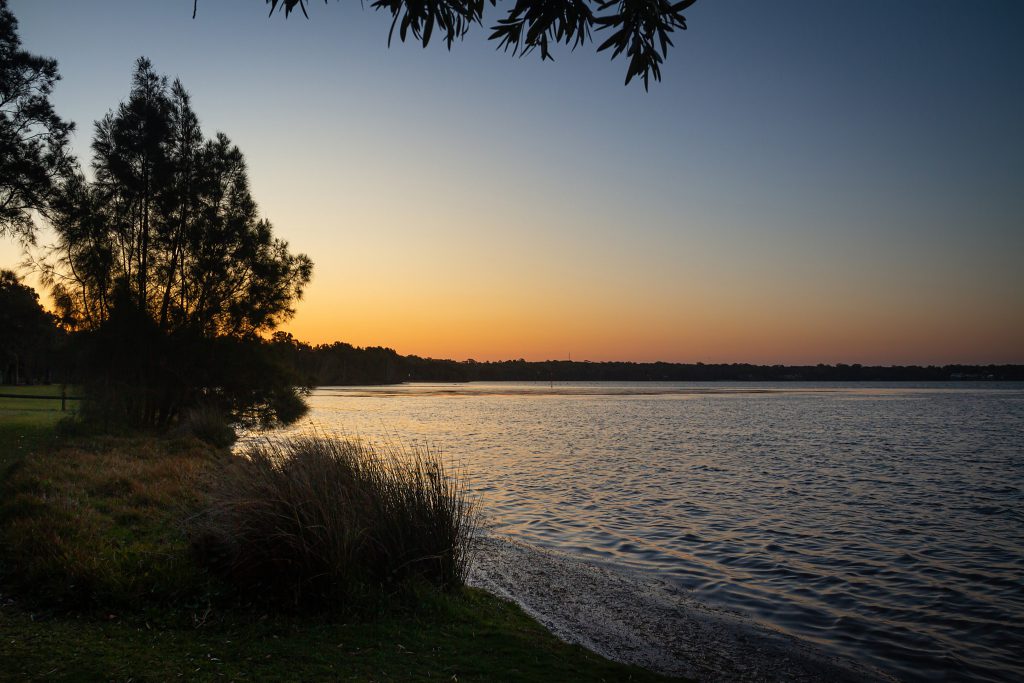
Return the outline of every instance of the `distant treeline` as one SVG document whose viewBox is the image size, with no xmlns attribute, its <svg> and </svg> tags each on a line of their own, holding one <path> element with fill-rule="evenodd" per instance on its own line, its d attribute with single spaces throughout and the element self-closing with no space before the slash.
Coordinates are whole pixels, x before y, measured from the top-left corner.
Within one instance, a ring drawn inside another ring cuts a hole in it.
<svg viewBox="0 0 1024 683">
<path fill-rule="evenodd" d="M 274 338 L 273 344 L 283 362 L 292 367 L 309 386 L 387 384 L 407 382 L 526 381 L 893 381 L 1024 380 L 1024 365 L 868 366 L 846 364 L 802 366 L 735 364 L 706 364 L 564 361 L 529 362 L 522 359 L 492 362 L 442 360 L 402 355 L 389 348 L 377 347 L 359 348 L 343 342 L 313 346 L 294 340 L 290 335 L 278 333 Z"/>
<path fill-rule="evenodd" d="M 531 362 L 522 359 L 490 362 L 444 360 L 401 355 L 392 349 L 383 347 L 358 347 L 342 342 L 324 345 L 312 345 L 296 340 L 288 333 L 276 333 L 270 341 L 250 340 L 252 348 L 245 358 L 257 354 L 264 360 L 251 371 L 259 373 L 273 369 L 274 374 L 288 377 L 305 386 L 396 384 L 406 382 L 533 381 L 674 381 L 697 382 L 724 381 L 936 381 L 1024 381 L 1024 365 L 869 366 L 844 364 L 803 366 L 737 364 L 600 362 L 558 360 Z M 81 358 L 79 334 L 68 335 L 56 329 L 19 353 L 13 345 L 0 343 L 0 383 L 81 382 L 86 367 Z"/>
</svg>

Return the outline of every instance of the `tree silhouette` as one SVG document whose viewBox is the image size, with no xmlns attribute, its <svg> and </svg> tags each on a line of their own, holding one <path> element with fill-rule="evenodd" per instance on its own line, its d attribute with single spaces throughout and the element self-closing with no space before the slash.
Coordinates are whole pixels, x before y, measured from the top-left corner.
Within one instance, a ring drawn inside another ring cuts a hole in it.
<svg viewBox="0 0 1024 683">
<path fill-rule="evenodd" d="M 36 292 L 21 282 L 14 272 L 0 269 L 0 383 L 18 383 L 22 381 L 31 381 L 46 370 L 47 356 L 52 349 L 58 332 L 54 318 L 41 307 Z"/>
<path fill-rule="evenodd" d="M 68 138 L 74 124 L 62 121 L 55 113 L 49 98 L 59 77 L 56 61 L 31 54 L 23 50 L 17 32 L 17 21 L 8 8 L 7 0 L 0 0 L 0 237 L 11 235 L 32 243 L 35 234 L 32 211 L 46 212 L 56 190 L 59 178 L 73 167 L 74 161 L 67 149 Z"/>
<path fill-rule="evenodd" d="M 611 50 L 612 59 L 624 53 L 629 59 L 625 80 L 626 85 L 637 75 L 648 89 L 650 78 L 660 82 L 662 63 L 673 43 L 670 36 L 677 29 L 684 30 L 688 27 L 683 12 L 697 0 L 545 0 L 515 0 L 508 12 L 492 26 L 489 39 L 497 41 L 500 48 L 522 57 L 538 49 L 542 60 L 553 59 L 550 49 L 553 45 L 563 44 L 573 49 L 592 40 L 592 31 L 609 31 L 597 51 Z M 392 21 L 388 40 L 389 44 L 397 28 L 399 38 L 404 42 L 410 35 L 426 47 L 437 29 L 450 49 L 455 39 L 462 39 L 473 25 L 482 25 L 486 5 L 496 6 L 498 0 L 374 0 L 369 4 L 374 10 L 390 12 Z M 266 0 L 272 14 L 281 8 L 286 17 L 297 8 L 308 18 L 307 0 Z M 194 0 L 193 18 L 197 12 L 198 0 Z"/>
<path fill-rule="evenodd" d="M 118 288 L 130 291 L 134 304 L 166 332 L 191 329 L 207 336 L 242 336 L 268 331 L 290 316 L 313 267 L 306 256 L 289 254 L 286 243 L 273 238 L 271 223 L 258 217 L 257 207 L 249 192 L 246 165 L 241 151 L 222 133 L 205 142 L 183 84 L 158 76 L 146 58 L 137 61 L 129 99 L 96 123 L 93 143 L 95 182 L 87 182 L 81 174 L 72 179 L 55 207 L 54 222 L 58 237 L 47 272 L 60 312 L 78 329 L 95 329 L 109 318 Z"/>
<path fill-rule="evenodd" d="M 224 374 L 236 364 L 225 362 L 228 348 L 238 358 L 243 344 L 260 345 L 259 337 L 289 317 L 312 273 L 309 257 L 291 254 L 286 243 L 273 237 L 271 223 L 260 218 L 250 193 L 244 156 L 222 132 L 205 141 L 185 87 L 157 74 L 148 59 L 138 59 L 128 99 L 96 123 L 92 146 L 95 181 L 89 182 L 80 173 L 69 179 L 53 204 L 52 221 L 57 237 L 43 261 L 43 273 L 63 320 L 92 339 L 97 394 L 110 394 L 129 421 L 159 425 L 170 423 L 185 405 L 203 401 L 217 403 L 236 415 L 262 409 L 262 417 L 276 418 L 275 401 L 294 392 L 281 374 L 264 365 L 235 370 L 254 375 L 250 383 Z M 266 384 L 265 377 L 280 375 L 281 382 Z"/>
</svg>

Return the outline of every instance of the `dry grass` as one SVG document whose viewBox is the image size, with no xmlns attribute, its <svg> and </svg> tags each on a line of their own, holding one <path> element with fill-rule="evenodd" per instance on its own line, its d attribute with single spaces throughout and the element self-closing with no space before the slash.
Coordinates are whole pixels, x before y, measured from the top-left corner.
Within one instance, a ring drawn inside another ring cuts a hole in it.
<svg viewBox="0 0 1024 683">
<path fill-rule="evenodd" d="M 447 472 L 437 453 L 386 448 L 374 450 L 360 442 L 317 437 L 307 437 L 286 441 L 266 442 L 249 447 L 238 460 L 211 483 L 211 507 L 192 521 L 193 544 L 203 563 L 253 595 L 282 598 L 295 605 L 337 606 L 351 601 L 354 596 L 414 578 L 448 589 L 462 586 L 466 573 L 469 547 L 476 526 L 464 479 Z"/>
<path fill-rule="evenodd" d="M 164 441 L 141 438 L 105 438 L 86 440 L 41 452 L 11 467 L 3 487 L 3 501 L 0 505 L 0 556 L 5 582 L 32 587 L 32 594 L 58 604 L 80 607 L 102 604 L 108 607 L 134 605 L 142 601 L 174 600 L 202 588 L 204 574 L 194 569 L 180 520 L 200 507 L 201 495 L 196 487 L 201 475 L 214 461 L 211 451 L 195 441 Z"/>
</svg>

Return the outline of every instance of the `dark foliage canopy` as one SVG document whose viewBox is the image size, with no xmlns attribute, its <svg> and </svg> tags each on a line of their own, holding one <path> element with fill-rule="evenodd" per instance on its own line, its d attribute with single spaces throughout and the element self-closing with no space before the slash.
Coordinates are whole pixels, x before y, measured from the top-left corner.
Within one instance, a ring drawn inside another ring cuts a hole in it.
<svg viewBox="0 0 1024 683">
<path fill-rule="evenodd" d="M 35 291 L 21 282 L 14 272 L 0 269 L 0 383 L 15 383 L 48 379 L 47 375 L 51 369 L 51 353 L 59 333 L 53 316 L 43 309 Z"/>
<path fill-rule="evenodd" d="M 0 237 L 10 235 L 31 242 L 35 234 L 32 211 L 46 213 L 60 178 L 73 167 L 74 161 L 67 150 L 68 138 L 74 124 L 63 121 L 57 116 L 49 99 L 55 84 L 60 79 L 56 60 L 33 55 L 23 50 L 17 32 L 17 21 L 8 8 L 7 0 L 0 0 Z"/>
<path fill-rule="evenodd" d="M 274 238 L 271 223 L 260 216 L 250 193 L 244 155 L 223 133 L 205 140 L 185 87 L 156 73 L 148 59 L 138 59 L 128 99 L 96 123 L 92 145 L 94 181 L 78 174 L 68 179 L 52 207 L 51 218 L 57 237 L 41 264 L 63 322 L 89 339 L 94 394 L 116 396 L 128 421 L 159 425 L 171 422 L 184 406 L 210 401 L 237 416 L 255 409 L 274 419 L 282 396 L 293 398 L 292 386 L 276 369 L 260 364 L 260 336 L 290 317 L 311 276 L 312 264 L 306 255 L 291 254 L 285 241 Z M 253 363 L 246 368 L 234 362 L 248 353 Z"/>
<path fill-rule="evenodd" d="M 506 14 L 491 26 L 489 39 L 497 41 L 499 48 L 523 56 L 538 50 L 542 60 L 553 59 L 550 48 L 561 43 L 573 49 L 591 41 L 593 31 L 603 31 L 598 52 L 610 50 L 612 59 L 624 53 L 629 60 L 625 80 L 626 84 L 638 76 L 647 88 L 651 78 L 660 82 L 662 64 L 672 44 L 671 33 L 688 28 L 683 12 L 697 0 L 518 0 L 514 0 Z M 403 42 L 410 36 L 426 47 L 437 30 L 450 49 L 455 40 L 463 38 L 474 24 L 482 27 L 486 5 L 497 6 L 497 0 L 371 0 L 370 5 L 375 10 L 388 12 L 392 18 L 389 43 L 396 31 Z M 308 0 L 264 0 L 271 8 L 271 14 L 281 8 L 286 16 L 298 8 L 306 17 Z"/>
<path fill-rule="evenodd" d="M 241 151 L 222 133 L 205 141 L 187 92 L 178 80 L 172 84 L 155 73 L 147 58 L 138 60 L 129 99 L 95 124 L 93 167 L 96 181 L 89 182 L 80 174 L 70 180 L 54 205 L 53 222 L 58 237 L 45 268 L 62 318 L 76 329 L 96 329 L 110 319 L 114 306 L 132 303 L 164 332 L 192 331 L 201 335 L 242 337 L 270 330 L 293 314 L 293 307 L 310 277 L 312 265 L 307 256 L 290 254 L 286 243 L 273 237 L 271 223 L 260 217 L 249 189 L 246 165 Z"/>
</svg>

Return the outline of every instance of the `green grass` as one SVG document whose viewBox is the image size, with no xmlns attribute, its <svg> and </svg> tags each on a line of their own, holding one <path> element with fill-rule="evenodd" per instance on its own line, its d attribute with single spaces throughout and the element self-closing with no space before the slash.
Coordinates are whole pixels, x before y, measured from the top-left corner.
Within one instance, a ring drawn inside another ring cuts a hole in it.
<svg viewBox="0 0 1024 683">
<path fill-rule="evenodd" d="M 0 482 L 2 482 L 9 466 L 23 459 L 28 453 L 42 449 L 48 444 L 56 440 L 55 429 L 57 425 L 68 414 L 55 411 L 8 409 L 4 403 L 8 399 L 0 399 Z M 33 401 L 24 401 L 25 404 Z"/>
<path fill-rule="evenodd" d="M 7 570 L 2 581 L 42 605 L 79 609 L 141 609 L 152 604 L 168 604 L 201 596 L 211 590 L 209 577 L 191 561 L 182 522 L 201 505 L 200 483 L 203 476 L 213 476 L 217 464 L 231 457 L 225 452 L 212 451 L 197 440 L 166 440 L 143 436 L 127 437 L 94 437 L 55 442 L 48 447 L 30 451 L 8 468 L 0 500 L 0 569 Z"/>
<path fill-rule="evenodd" d="M 467 591 L 438 605 L 419 608 L 415 614 L 388 614 L 375 619 L 346 623 L 319 618 L 205 613 L 205 609 L 191 609 L 186 616 L 196 622 L 166 624 L 136 616 L 111 615 L 88 618 L 48 617 L 0 608 L 0 657 L 5 661 L 5 674 L 17 678 L 59 680 L 170 680 L 181 676 L 189 680 L 269 680 L 292 681 L 329 680 L 590 681 L 661 680 L 646 671 L 613 664 L 579 648 L 559 642 L 515 607 L 478 591 Z"/>
<path fill-rule="evenodd" d="M 662 680 L 647 671 L 616 664 L 558 640 L 513 605 L 477 590 L 463 589 L 449 595 L 421 585 L 380 597 L 372 610 L 310 614 L 282 611 L 232 592 L 191 562 L 182 521 L 201 504 L 203 486 L 231 457 L 194 439 L 159 439 L 144 436 L 55 438 L 53 418 L 0 415 L 0 663 L 0 678 L 24 680 L 254 680 L 277 681 L 340 680 L 551 681 Z"/>
<path fill-rule="evenodd" d="M 54 421 L 70 413 L 76 412 L 81 401 L 73 400 L 66 401 L 67 413 L 61 414 L 61 402 L 59 398 L 48 400 L 33 398 L 20 399 L 16 398 L 0 397 L 0 428 L 10 418 L 35 416 L 45 421 L 47 416 L 54 416 Z M 11 394 L 25 396 L 61 396 L 62 385 L 57 384 L 45 385 L 21 386 L 0 385 L 0 394 Z M 68 386 L 66 390 L 68 396 L 79 396 L 80 387 L 74 386 Z"/>
</svg>

